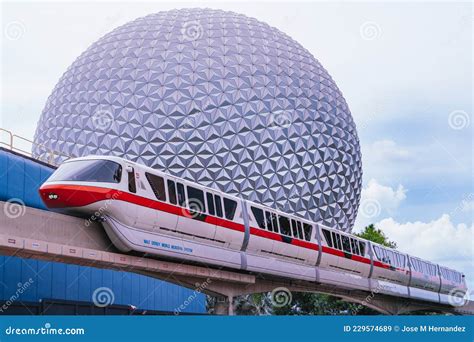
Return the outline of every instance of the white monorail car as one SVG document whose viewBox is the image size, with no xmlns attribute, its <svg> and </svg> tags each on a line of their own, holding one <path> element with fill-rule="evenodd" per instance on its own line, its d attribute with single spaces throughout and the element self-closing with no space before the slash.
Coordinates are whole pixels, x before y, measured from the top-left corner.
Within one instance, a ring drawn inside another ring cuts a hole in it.
<svg viewBox="0 0 474 342">
<path fill-rule="evenodd" d="M 444 303 L 448 303 L 450 290 L 467 291 L 464 275 L 458 272 L 319 224 L 191 182 L 118 157 L 90 156 L 68 160 L 63 163 L 40 188 L 40 194 L 47 207 L 53 210 L 86 217 L 96 217 L 101 221 L 108 235 L 116 247 L 123 252 L 137 251 L 165 257 L 296 279 L 332 284 L 351 289 L 359 289 Z"/>
</svg>

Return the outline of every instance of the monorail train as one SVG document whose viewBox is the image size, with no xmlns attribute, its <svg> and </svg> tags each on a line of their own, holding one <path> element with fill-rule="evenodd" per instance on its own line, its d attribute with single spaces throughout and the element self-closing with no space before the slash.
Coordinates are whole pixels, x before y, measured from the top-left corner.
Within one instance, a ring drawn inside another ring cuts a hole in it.
<svg viewBox="0 0 474 342">
<path fill-rule="evenodd" d="M 82 158 L 71 159 L 63 163 L 40 188 L 40 194 L 47 207 L 53 210 L 86 217 L 98 216 L 112 242 L 122 252 L 136 251 L 166 257 L 295 279 L 331 284 L 350 289 L 357 289 L 448 304 L 451 290 L 467 292 L 464 275 L 458 271 L 417 258 L 338 230 L 212 189 L 118 157 L 90 156 Z"/>
</svg>

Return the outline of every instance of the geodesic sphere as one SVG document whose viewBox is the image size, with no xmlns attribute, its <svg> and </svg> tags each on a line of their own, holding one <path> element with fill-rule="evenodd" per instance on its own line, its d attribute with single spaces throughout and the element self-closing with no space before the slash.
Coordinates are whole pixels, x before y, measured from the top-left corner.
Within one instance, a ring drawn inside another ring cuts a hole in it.
<svg viewBox="0 0 474 342">
<path fill-rule="evenodd" d="M 345 230 L 350 230 L 355 220 L 361 189 L 361 155 L 356 129 L 347 104 L 335 83 L 317 60 L 299 44 L 280 31 L 252 18 L 229 12 L 206 9 L 182 9 L 152 14 L 120 26 L 94 43 L 69 67 L 52 92 L 43 111 L 36 130 L 35 142 L 45 146 L 34 148 L 34 155 L 45 157 L 47 148 L 72 157 L 96 154 L 120 156 L 214 188 Z"/>
</svg>

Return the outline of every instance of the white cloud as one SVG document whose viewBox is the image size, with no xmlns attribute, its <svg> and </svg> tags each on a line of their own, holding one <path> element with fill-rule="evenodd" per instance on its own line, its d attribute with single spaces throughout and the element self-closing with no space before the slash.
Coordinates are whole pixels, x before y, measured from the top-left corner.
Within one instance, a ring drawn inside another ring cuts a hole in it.
<svg viewBox="0 0 474 342">
<path fill-rule="evenodd" d="M 386 186 L 379 184 L 376 179 L 371 179 L 368 183 L 367 187 L 362 190 L 362 199 L 375 199 L 381 204 L 382 208 L 390 211 L 396 209 L 399 205 L 406 197 L 406 190 L 400 183 L 396 189 Z"/>
<path fill-rule="evenodd" d="M 407 150 L 399 146 L 392 140 L 387 139 L 385 140 L 379 140 L 374 142 L 366 148 L 365 152 L 375 160 L 396 162 L 408 160 L 412 157 L 411 153 Z"/>
<path fill-rule="evenodd" d="M 406 197 L 406 190 L 403 185 L 399 184 L 397 188 L 394 188 L 380 184 L 377 180 L 371 178 L 366 187 L 362 189 L 361 195 L 361 199 L 357 221 L 355 225 L 356 231 L 361 229 L 371 223 L 382 215 L 388 215 L 393 216 L 400 204 Z"/>
<path fill-rule="evenodd" d="M 384 219 L 374 225 L 385 233 L 390 240 L 396 242 L 400 251 L 432 261 L 461 271 L 466 274 L 466 278 L 472 288 L 474 288 L 474 262 L 473 258 L 474 242 L 473 235 L 474 229 L 474 225 L 469 226 L 465 224 L 456 224 L 452 223 L 449 214 L 444 214 L 439 218 L 429 222 L 419 222 L 421 221 L 401 223 L 397 222 L 392 218 Z"/>
<path fill-rule="evenodd" d="M 471 201 L 465 200 L 463 200 L 461 204 L 461 211 L 466 212 L 474 211 L 474 200 L 469 200 Z"/>
</svg>

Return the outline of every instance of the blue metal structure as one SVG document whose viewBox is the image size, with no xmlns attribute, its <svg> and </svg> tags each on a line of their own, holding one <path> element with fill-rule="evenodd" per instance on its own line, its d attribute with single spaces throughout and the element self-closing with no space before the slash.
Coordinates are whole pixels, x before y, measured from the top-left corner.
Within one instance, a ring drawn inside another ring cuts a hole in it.
<svg viewBox="0 0 474 342">
<path fill-rule="evenodd" d="M 26 206 L 47 210 L 40 197 L 38 191 L 39 186 L 45 181 L 54 170 L 54 168 L 45 164 L 1 148 L 0 151 L 0 200 L 5 201 L 15 199 L 23 201 Z"/>
<path fill-rule="evenodd" d="M 176 285 L 148 277 L 136 274 L 61 263 L 19 258 L 10 256 L 0 256 L 0 302 L 4 302 L 17 295 L 15 302 L 37 302 L 44 299 L 66 301 L 70 303 L 81 302 L 91 302 L 94 290 L 101 287 L 108 287 L 114 292 L 114 305 L 133 305 L 139 309 L 173 313 L 185 300 L 187 304 L 184 310 L 179 310 L 185 313 L 206 313 L 205 295 L 201 294 L 196 295 L 193 291 Z M 46 209 L 38 194 L 38 188 L 48 177 L 54 169 L 50 166 L 0 148 L 0 201 L 14 200 L 23 202 L 28 206 L 42 209 Z M 20 286 L 30 281 L 31 285 L 26 291 L 18 292 Z M 186 301 L 191 295 L 194 299 Z M 8 315 L 8 310 L 3 313 Z"/>
</svg>

